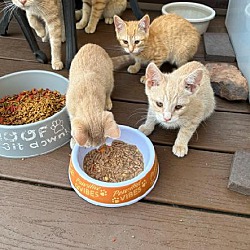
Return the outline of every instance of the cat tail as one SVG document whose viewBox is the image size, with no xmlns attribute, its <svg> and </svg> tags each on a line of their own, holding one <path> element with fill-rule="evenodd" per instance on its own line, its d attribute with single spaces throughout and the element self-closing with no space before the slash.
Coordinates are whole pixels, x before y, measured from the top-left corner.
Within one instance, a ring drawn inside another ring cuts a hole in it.
<svg viewBox="0 0 250 250">
<path fill-rule="evenodd" d="M 126 67 L 132 64 L 134 64 L 135 61 L 133 56 L 129 55 L 119 55 L 121 56 L 111 57 L 114 67 L 114 70 L 118 70 L 122 68 Z"/>
</svg>

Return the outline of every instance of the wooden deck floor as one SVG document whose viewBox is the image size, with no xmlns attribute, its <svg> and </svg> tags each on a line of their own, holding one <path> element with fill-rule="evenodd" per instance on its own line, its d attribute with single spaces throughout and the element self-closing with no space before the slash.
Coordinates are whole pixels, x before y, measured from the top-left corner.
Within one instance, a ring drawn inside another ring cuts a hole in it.
<svg viewBox="0 0 250 250">
<path fill-rule="evenodd" d="M 235 151 L 242 148 L 250 149 L 250 105 L 245 102 L 233 103 L 217 98 L 216 110 L 212 117 L 199 127 L 197 134 L 190 140 L 190 151 L 186 157 L 179 159 L 172 154 L 171 148 L 176 137 L 177 131 L 173 130 L 166 131 L 159 128 L 149 137 L 154 143 L 160 166 L 160 172 L 159 179 L 154 189 L 145 199 L 130 206 L 114 209 L 95 206 L 90 204 L 78 197 L 76 193 L 71 189 L 68 178 L 68 168 L 70 149 L 67 145 L 51 153 L 41 156 L 24 160 L 0 158 L 0 249 L 35 249 L 39 250 L 56 249 L 94 249 L 99 250 L 108 249 L 137 249 L 150 250 L 185 249 L 198 250 L 217 249 L 221 250 L 250 249 L 250 198 L 228 190 L 227 186 L 231 162 Z M 136 75 L 129 74 L 124 69 L 115 73 L 116 86 L 113 95 L 114 106 L 113 112 L 118 123 L 127 125 L 137 128 L 142 115 L 137 111 L 141 108 L 147 109 L 147 101 L 144 91 L 144 86 L 138 82 L 143 71 Z M 0 76 L 17 71 L 32 69 L 40 69 L 52 71 L 50 65 L 46 65 L 36 62 L 22 33 L 14 19 L 9 28 L 9 36 L 0 38 Z M 82 31 L 78 31 L 78 43 L 79 47 L 89 42 L 96 43 L 104 47 L 111 56 L 122 54 L 115 37 L 113 27 L 100 22 L 96 34 L 88 35 Z M 224 17 L 219 16 L 210 24 L 209 31 L 218 32 L 225 32 Z M 204 62 L 204 48 L 202 42 L 195 59 Z M 49 44 L 39 42 L 41 49 L 49 55 Z M 134 18 L 130 10 L 124 14 L 124 18 Z M 68 77 L 68 70 L 63 70 L 58 73 Z M 151 17 L 158 16 L 159 12 L 150 12 Z"/>
</svg>

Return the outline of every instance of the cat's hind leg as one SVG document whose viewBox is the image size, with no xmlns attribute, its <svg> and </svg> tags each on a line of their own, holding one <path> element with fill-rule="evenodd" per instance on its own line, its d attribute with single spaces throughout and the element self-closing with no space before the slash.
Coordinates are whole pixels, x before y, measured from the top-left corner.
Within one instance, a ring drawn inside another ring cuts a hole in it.
<svg viewBox="0 0 250 250">
<path fill-rule="evenodd" d="M 108 97 L 107 95 L 106 100 L 106 108 L 107 110 L 111 110 L 112 108 L 112 101 L 109 95 Z"/>
<path fill-rule="evenodd" d="M 80 21 L 76 23 L 76 29 L 84 29 L 87 25 L 88 24 L 91 11 L 91 3 L 88 1 L 83 1 L 83 3 L 81 12 L 80 16 L 81 15 Z"/>
</svg>

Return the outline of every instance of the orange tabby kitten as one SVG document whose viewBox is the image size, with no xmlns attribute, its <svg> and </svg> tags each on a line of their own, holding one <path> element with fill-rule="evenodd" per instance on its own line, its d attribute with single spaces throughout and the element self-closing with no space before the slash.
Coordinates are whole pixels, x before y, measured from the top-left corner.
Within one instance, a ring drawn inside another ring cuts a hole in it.
<svg viewBox="0 0 250 250">
<path fill-rule="evenodd" d="M 78 52 L 73 59 L 71 65 L 69 75 L 69 86 L 66 95 L 66 105 L 71 121 L 71 135 L 72 133 L 71 145 L 72 149 L 76 141 L 81 146 L 90 147 L 104 144 L 107 137 L 114 138 L 118 138 L 120 135 L 120 131 L 118 126 L 115 121 L 112 113 L 105 110 L 109 110 L 112 108 L 111 93 L 114 87 L 113 64 L 111 59 L 104 49 L 97 45 L 93 44 L 85 44 Z"/>
<path fill-rule="evenodd" d="M 126 52 L 132 54 L 135 58 L 135 64 L 128 67 L 128 73 L 137 73 L 141 68 L 141 64 L 148 64 L 149 62 L 153 62 L 160 68 L 163 63 L 167 61 L 174 64 L 178 67 L 184 64 L 193 58 L 193 57 L 197 51 L 200 39 L 200 34 L 192 24 L 185 19 L 175 14 L 168 14 L 160 16 L 153 21 L 151 25 L 149 16 L 145 15 L 140 21 L 123 21 L 119 16 L 114 16 L 114 21 L 117 39 Z M 141 77 L 141 82 L 145 83 L 145 77 Z"/>
<path fill-rule="evenodd" d="M 172 150 L 175 155 L 179 157 L 182 157 L 188 153 L 188 143 L 194 133 L 201 122 L 211 115 L 215 107 L 215 103 L 214 94 L 210 82 L 209 73 L 203 64 L 194 61 L 186 64 L 169 74 L 163 74 L 154 63 L 150 63 L 146 69 L 146 79 L 145 92 L 148 97 L 149 107 L 146 123 L 140 126 L 139 130 L 148 135 L 152 133 L 156 124 L 160 124 L 164 128 L 180 128 Z"/>
<path fill-rule="evenodd" d="M 61 0 L 48 0 L 44 1 L 36 0 L 12 0 L 13 4 L 22 9 L 26 11 L 26 15 L 30 25 L 35 31 L 38 36 L 41 37 L 43 42 L 50 41 L 51 53 L 51 62 L 53 70 L 61 70 L 63 67 L 63 63 L 61 59 L 61 42 L 65 42 L 65 31 L 64 24 L 62 7 Z"/>
<path fill-rule="evenodd" d="M 82 0 L 83 3 L 81 11 L 76 11 L 76 18 L 77 20 L 82 19 L 77 23 L 76 24 L 76 28 L 78 29 L 82 29 L 86 26 L 85 31 L 87 33 L 94 33 L 96 29 L 97 24 L 102 17 L 104 17 L 106 25 L 107 24 L 112 24 L 113 22 L 113 17 L 116 13 L 116 15 L 121 15 L 124 10 L 126 9 L 127 5 L 127 0 Z"/>
</svg>

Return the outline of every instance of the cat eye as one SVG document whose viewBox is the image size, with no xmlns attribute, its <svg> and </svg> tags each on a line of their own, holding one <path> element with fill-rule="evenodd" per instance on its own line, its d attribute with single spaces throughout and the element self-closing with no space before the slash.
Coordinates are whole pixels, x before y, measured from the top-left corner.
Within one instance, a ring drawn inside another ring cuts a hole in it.
<svg viewBox="0 0 250 250">
<path fill-rule="evenodd" d="M 163 107 L 163 103 L 161 102 L 156 102 L 156 105 L 159 107 Z"/>
<path fill-rule="evenodd" d="M 125 44 L 128 44 L 128 41 L 127 40 L 123 40 L 124 45 Z"/>
<path fill-rule="evenodd" d="M 139 40 L 135 40 L 134 43 L 135 44 L 139 44 L 141 42 Z"/>
<path fill-rule="evenodd" d="M 179 110 L 184 106 L 180 105 L 176 105 L 178 106 L 175 106 L 175 110 Z"/>
</svg>

